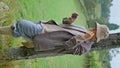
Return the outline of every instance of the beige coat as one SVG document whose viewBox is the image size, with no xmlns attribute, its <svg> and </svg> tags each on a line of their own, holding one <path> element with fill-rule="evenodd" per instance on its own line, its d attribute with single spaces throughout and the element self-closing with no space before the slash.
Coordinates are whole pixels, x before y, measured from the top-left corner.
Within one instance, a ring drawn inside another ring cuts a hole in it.
<svg viewBox="0 0 120 68">
<path fill-rule="evenodd" d="M 83 36 L 85 34 L 83 33 L 87 31 L 84 27 L 80 26 L 77 26 L 69 24 L 60 24 L 60 25 L 56 22 L 53 20 L 51 20 L 47 22 L 42 22 L 41 25 L 43 26 L 43 30 L 42 33 L 50 32 L 57 31 L 66 31 L 71 33 L 75 35 L 79 35 Z"/>
<path fill-rule="evenodd" d="M 66 51 L 69 53 L 74 53 L 74 51 L 70 52 L 72 51 L 68 49 L 75 47 L 73 46 L 78 45 L 80 49 L 80 52 L 79 53 L 81 54 L 86 52 L 89 51 L 93 42 L 89 41 L 87 42 L 91 44 L 88 44 L 82 43 L 82 44 L 81 46 L 80 42 L 84 41 L 82 37 L 86 32 L 86 29 L 82 28 L 84 27 L 73 26 L 75 25 L 66 24 L 58 25 L 55 21 L 51 20 L 47 22 L 43 22 L 41 23 L 43 27 L 43 29 L 42 33 L 36 36 L 33 40 L 35 47 L 34 46 L 35 51 L 41 51 L 45 52 L 52 51 L 56 53 L 66 53 Z M 83 45 L 85 44 L 85 46 Z M 89 45 L 91 46 L 88 46 Z"/>
</svg>

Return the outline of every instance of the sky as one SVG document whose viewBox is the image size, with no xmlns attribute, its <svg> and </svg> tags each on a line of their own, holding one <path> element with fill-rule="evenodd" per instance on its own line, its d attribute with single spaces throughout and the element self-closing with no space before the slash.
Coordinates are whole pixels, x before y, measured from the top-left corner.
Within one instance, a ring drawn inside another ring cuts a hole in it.
<svg viewBox="0 0 120 68">
<path fill-rule="evenodd" d="M 112 4 L 114 5 L 110 8 L 110 13 L 111 11 L 110 16 L 110 20 L 108 20 L 112 23 L 115 23 L 119 25 L 120 26 L 120 0 L 113 0 Z M 111 31 L 109 32 L 112 33 L 120 32 L 120 28 L 119 29 Z"/>
<path fill-rule="evenodd" d="M 118 24 L 120 26 L 120 0 L 113 0 L 112 4 L 114 5 L 110 8 L 111 13 L 110 11 L 110 20 L 108 20 L 112 23 Z M 120 54 L 117 54 L 117 56 L 111 59 L 113 60 L 109 63 L 111 63 L 111 67 L 114 68 L 120 68 Z M 111 31 L 109 32 L 112 33 L 120 32 L 120 28 L 119 29 Z M 119 50 L 120 50 L 120 49 L 119 48 Z"/>
</svg>

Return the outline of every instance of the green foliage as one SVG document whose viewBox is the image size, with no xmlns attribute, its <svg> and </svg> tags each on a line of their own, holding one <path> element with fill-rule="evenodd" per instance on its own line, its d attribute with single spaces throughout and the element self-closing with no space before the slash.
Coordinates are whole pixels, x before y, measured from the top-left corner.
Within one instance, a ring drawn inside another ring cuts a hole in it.
<svg viewBox="0 0 120 68">
<path fill-rule="evenodd" d="M 102 24 L 109 23 L 107 25 L 109 26 L 110 30 L 113 30 L 118 28 L 118 25 L 114 24 L 110 24 L 109 21 L 110 12 L 110 8 L 112 5 L 112 1 L 114 0 L 84 0 L 84 3 L 87 11 L 88 19 L 87 18 L 88 22 L 87 20 L 88 23 L 87 23 L 89 27 L 90 28 L 94 26 L 94 22 L 97 21 Z M 114 26 L 111 26 L 112 25 Z"/>
<path fill-rule="evenodd" d="M 109 23 L 107 19 L 105 17 L 101 17 L 99 18 L 87 21 L 88 27 L 91 28 L 95 26 L 95 21 L 99 22 L 100 24 L 104 24 L 108 26 L 109 28 L 109 30 L 114 30 L 119 28 L 119 25 L 113 23 Z"/>
<path fill-rule="evenodd" d="M 110 52 L 108 51 L 110 50 L 104 50 L 97 52 L 100 54 L 100 58 L 103 65 L 109 68 L 111 68 L 110 60 L 111 61 L 112 60 L 112 56 Z"/>
<path fill-rule="evenodd" d="M 96 3 L 94 0 L 84 0 L 84 4 L 85 4 L 87 10 L 92 10 L 94 7 L 95 9 Z"/>
<path fill-rule="evenodd" d="M 112 23 L 106 23 L 106 24 L 109 28 L 110 30 L 114 30 L 119 28 L 119 25 Z"/>
<path fill-rule="evenodd" d="M 110 55 L 109 50 L 103 50 L 99 51 L 94 51 L 90 52 L 87 56 L 87 61 L 89 62 L 87 62 L 90 68 L 111 68 L 110 62 L 112 58 L 111 53 Z"/>
<path fill-rule="evenodd" d="M 88 14 L 89 18 L 91 18 L 91 16 L 94 17 L 92 19 L 96 17 L 99 17 L 101 15 L 101 4 L 99 3 L 99 0 L 84 0 L 84 4 L 87 11 L 87 14 Z M 91 20 L 91 19 L 90 20 Z"/>
<path fill-rule="evenodd" d="M 109 19 L 110 13 L 110 8 L 112 5 L 112 1 L 114 0 L 101 0 L 102 12 L 102 16 L 108 19 Z"/>
<path fill-rule="evenodd" d="M 100 56 L 99 58 L 99 53 L 95 51 L 92 52 L 87 55 L 88 59 L 87 57 L 88 61 L 88 63 L 90 68 L 102 68 L 102 64 L 100 58 L 99 60 Z"/>
</svg>

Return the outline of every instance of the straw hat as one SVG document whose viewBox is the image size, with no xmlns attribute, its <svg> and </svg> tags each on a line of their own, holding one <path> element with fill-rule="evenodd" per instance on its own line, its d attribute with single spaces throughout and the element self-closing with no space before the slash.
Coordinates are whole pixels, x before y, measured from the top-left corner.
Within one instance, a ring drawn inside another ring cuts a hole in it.
<svg viewBox="0 0 120 68">
<path fill-rule="evenodd" d="M 109 35 L 109 28 L 105 25 L 100 25 L 100 24 L 96 22 L 96 32 L 97 42 L 98 42 L 102 39 L 104 39 L 108 37 Z"/>
</svg>

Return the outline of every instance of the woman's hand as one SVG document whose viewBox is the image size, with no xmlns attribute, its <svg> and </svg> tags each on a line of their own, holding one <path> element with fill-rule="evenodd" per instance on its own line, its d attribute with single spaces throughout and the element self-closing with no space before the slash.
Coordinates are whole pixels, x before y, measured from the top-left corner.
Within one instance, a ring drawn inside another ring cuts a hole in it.
<svg viewBox="0 0 120 68">
<path fill-rule="evenodd" d="M 94 32 L 90 31 L 91 32 L 87 32 L 83 37 L 84 41 L 85 40 L 91 39 L 94 35 Z"/>
</svg>

